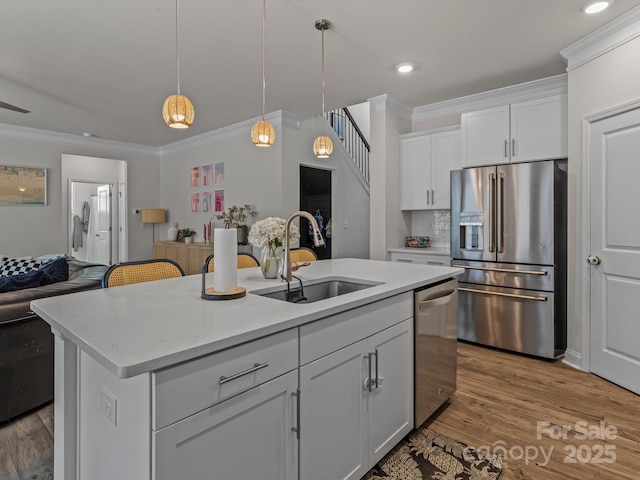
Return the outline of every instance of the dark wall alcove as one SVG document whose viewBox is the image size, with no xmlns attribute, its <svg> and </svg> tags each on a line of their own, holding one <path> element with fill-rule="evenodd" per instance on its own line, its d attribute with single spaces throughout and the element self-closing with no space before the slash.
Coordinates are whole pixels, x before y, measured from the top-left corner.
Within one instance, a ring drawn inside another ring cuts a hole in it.
<svg viewBox="0 0 640 480">
<path fill-rule="evenodd" d="M 324 223 L 325 228 L 331 219 L 332 202 L 331 179 L 331 171 L 304 166 L 300 166 L 300 209 L 309 212 L 314 215 L 319 211 Z M 308 235 L 308 222 L 305 218 L 301 218 L 300 223 L 300 246 L 311 248 L 315 252 L 319 259 L 328 259 L 332 258 L 331 251 L 331 238 L 326 236 L 323 228 L 323 235 L 325 239 L 325 246 L 319 247 L 314 247 L 312 238 Z"/>
</svg>

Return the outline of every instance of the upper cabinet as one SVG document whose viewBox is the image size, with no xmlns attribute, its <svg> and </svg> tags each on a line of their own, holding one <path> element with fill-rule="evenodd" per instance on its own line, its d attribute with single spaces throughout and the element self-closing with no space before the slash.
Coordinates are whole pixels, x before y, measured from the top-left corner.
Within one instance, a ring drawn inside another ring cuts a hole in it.
<svg viewBox="0 0 640 480">
<path fill-rule="evenodd" d="M 568 156 L 567 139 L 567 94 L 561 94 L 512 104 L 484 110 L 462 114 L 462 167 L 468 167 L 515 162 L 520 162 L 564 158 Z"/>
<path fill-rule="evenodd" d="M 450 171 L 460 168 L 460 130 L 435 133 L 410 134 L 401 137 L 401 210 L 408 210 L 450 209 Z"/>
</svg>

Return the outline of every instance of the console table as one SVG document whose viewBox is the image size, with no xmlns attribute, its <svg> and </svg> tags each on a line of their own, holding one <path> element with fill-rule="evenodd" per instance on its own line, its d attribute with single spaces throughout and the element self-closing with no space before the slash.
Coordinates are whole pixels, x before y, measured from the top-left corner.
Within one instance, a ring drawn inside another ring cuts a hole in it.
<svg viewBox="0 0 640 480">
<path fill-rule="evenodd" d="M 155 259 L 166 258 L 177 262 L 183 269 L 187 275 L 199 274 L 206 259 L 209 255 L 213 254 L 213 245 L 199 242 L 188 243 L 175 241 L 161 241 L 159 242 L 154 242 L 153 249 L 153 254 Z"/>
</svg>

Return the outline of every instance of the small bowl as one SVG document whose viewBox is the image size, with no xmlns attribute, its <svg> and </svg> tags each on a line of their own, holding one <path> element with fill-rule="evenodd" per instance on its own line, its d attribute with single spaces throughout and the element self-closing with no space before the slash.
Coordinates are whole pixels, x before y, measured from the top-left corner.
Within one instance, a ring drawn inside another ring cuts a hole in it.
<svg viewBox="0 0 640 480">
<path fill-rule="evenodd" d="M 430 238 L 426 236 L 405 236 L 405 247 L 416 248 L 425 248 L 430 246 Z"/>
</svg>

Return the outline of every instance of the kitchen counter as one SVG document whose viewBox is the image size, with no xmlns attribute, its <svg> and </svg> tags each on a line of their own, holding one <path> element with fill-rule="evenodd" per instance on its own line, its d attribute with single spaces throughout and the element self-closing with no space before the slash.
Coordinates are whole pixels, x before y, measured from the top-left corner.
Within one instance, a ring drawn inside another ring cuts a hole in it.
<svg viewBox="0 0 640 480">
<path fill-rule="evenodd" d="M 296 273 L 304 281 L 328 277 L 343 277 L 383 283 L 366 289 L 313 303 L 295 304 L 254 295 L 252 291 L 285 284 L 278 280 L 265 280 L 258 268 L 238 270 L 238 285 L 247 289 L 247 296 L 236 300 L 210 301 L 200 299 L 201 275 L 196 275 L 37 300 L 31 303 L 32 310 L 48 323 L 56 335 L 75 344 L 115 376 L 126 378 L 153 371 L 215 352 L 349 310 L 461 274 L 464 270 L 457 268 L 355 259 L 337 259 L 314 262 Z M 207 274 L 207 287 L 213 286 L 213 274 Z"/>
</svg>

